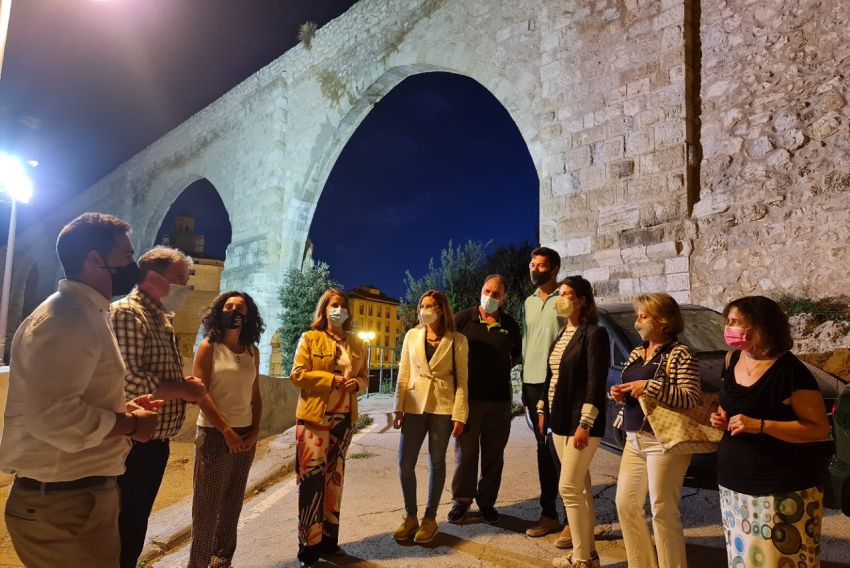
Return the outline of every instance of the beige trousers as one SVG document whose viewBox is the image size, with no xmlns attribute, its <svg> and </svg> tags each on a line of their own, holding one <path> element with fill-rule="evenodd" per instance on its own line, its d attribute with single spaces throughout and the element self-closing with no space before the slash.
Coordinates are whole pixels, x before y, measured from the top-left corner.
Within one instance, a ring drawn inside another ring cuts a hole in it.
<svg viewBox="0 0 850 568">
<path fill-rule="evenodd" d="M 586 448 L 579 450 L 574 447 L 573 438 L 553 434 L 553 440 L 561 466 L 559 482 L 559 491 L 562 498 L 573 542 L 573 559 L 578 560 L 589 560 L 596 550 L 594 540 L 595 512 L 589 468 L 593 457 L 601 441 L 600 437 L 591 437 Z"/>
<path fill-rule="evenodd" d="M 17 483 L 13 484 L 5 509 L 5 521 L 15 549 L 21 561 L 29 568 L 53 568 L 57 567 L 78 568 L 116 568 L 119 564 L 120 543 L 118 529 L 118 517 L 120 505 L 118 486 L 112 479 L 104 487 L 46 492 L 22 489 Z"/>
<path fill-rule="evenodd" d="M 691 459 L 691 454 L 664 454 L 662 447 L 653 434 L 629 432 L 623 454 L 617 481 L 616 504 L 629 566 L 635 568 L 687 568 L 686 553 L 683 530 L 680 515 L 680 502 L 684 477 Z M 650 500 L 655 547 L 653 547 L 645 515 L 645 504 L 648 493 Z"/>
</svg>

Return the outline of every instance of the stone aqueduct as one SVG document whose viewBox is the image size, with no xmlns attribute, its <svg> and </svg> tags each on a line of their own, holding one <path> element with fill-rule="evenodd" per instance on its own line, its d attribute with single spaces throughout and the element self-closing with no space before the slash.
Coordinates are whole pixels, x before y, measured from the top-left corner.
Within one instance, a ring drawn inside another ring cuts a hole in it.
<svg viewBox="0 0 850 568">
<path fill-rule="evenodd" d="M 267 354 L 279 319 L 276 297 L 282 273 L 300 261 L 316 204 L 336 158 L 370 108 L 403 79 L 417 73 L 444 71 L 470 76 L 495 95 L 514 119 L 534 161 L 540 182 L 540 239 L 561 252 L 565 271 L 584 273 L 603 300 L 625 300 L 640 292 L 666 290 L 681 300 L 716 305 L 738 294 L 756 293 L 840 294 L 845 289 L 850 229 L 850 144 L 847 71 L 850 60 L 850 3 L 807 0 L 403 0 L 363 0 L 318 31 L 309 50 L 299 44 L 118 168 L 83 194 L 57 208 L 50 218 L 20 235 L 14 267 L 10 330 L 20 321 L 26 304 L 51 294 L 61 273 L 53 248 L 58 228 L 82 211 L 97 210 L 116 214 L 132 222 L 137 250 L 149 248 L 170 205 L 191 182 L 205 177 L 218 189 L 232 222 L 233 239 L 227 252 L 222 287 L 245 289 L 255 296 L 270 325 L 261 349 Z"/>
</svg>

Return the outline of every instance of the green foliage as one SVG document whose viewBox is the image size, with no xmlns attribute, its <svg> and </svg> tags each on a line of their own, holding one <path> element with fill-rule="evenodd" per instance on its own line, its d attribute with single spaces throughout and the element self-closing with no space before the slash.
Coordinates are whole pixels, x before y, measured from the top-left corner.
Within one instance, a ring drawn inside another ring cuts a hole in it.
<svg viewBox="0 0 850 568">
<path fill-rule="evenodd" d="M 317 26 L 314 22 L 308 21 L 299 26 L 298 36 L 298 40 L 304 45 L 307 50 L 311 49 L 312 40 L 317 30 Z"/>
<path fill-rule="evenodd" d="M 777 296 L 776 300 L 789 316 L 804 314 L 810 314 L 818 324 L 828 321 L 850 321 L 850 298 L 845 296 L 824 298 L 816 300 L 806 295 L 800 296 L 795 296 L 788 294 Z"/>
<path fill-rule="evenodd" d="M 284 373 L 288 373 L 291 368 L 294 353 L 301 334 L 308 330 L 313 319 L 316 306 L 319 299 L 325 290 L 332 287 L 341 288 L 339 283 L 331 279 L 329 266 L 322 262 L 318 262 L 313 266 L 302 269 L 292 268 L 284 275 L 284 284 L 280 287 L 279 296 L 280 304 L 282 309 L 281 318 L 280 336 Z"/>
<path fill-rule="evenodd" d="M 371 425 L 374 421 L 370 414 L 360 414 L 354 426 L 354 431 L 355 433 Z"/>
<path fill-rule="evenodd" d="M 427 290 L 434 289 L 445 291 L 454 312 L 478 305 L 484 278 L 489 274 L 498 273 L 506 279 L 508 284 L 508 300 L 504 308 L 506 312 L 520 321 L 524 300 L 533 290 L 528 271 L 530 253 L 534 247 L 528 242 L 510 245 L 501 245 L 488 255 L 485 250 L 492 244 L 472 241 L 455 246 L 450 239 L 447 247 L 441 251 L 438 265 L 432 257 L 425 275 L 419 278 L 414 277 L 408 270 L 405 274 L 406 291 L 399 309 L 400 318 L 405 329 L 413 327 L 416 323 L 418 298 Z"/>
</svg>

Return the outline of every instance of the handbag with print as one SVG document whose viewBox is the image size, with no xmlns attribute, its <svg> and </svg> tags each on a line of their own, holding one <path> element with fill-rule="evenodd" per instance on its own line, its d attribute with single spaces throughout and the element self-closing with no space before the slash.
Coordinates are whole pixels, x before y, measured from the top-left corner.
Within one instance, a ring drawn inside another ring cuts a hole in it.
<svg viewBox="0 0 850 568">
<path fill-rule="evenodd" d="M 719 407 L 719 395 L 715 393 L 702 393 L 699 401 L 693 408 L 687 409 L 672 407 L 654 398 L 646 396 L 639 397 L 638 401 L 658 441 L 668 454 L 680 454 L 711 453 L 717 451 L 717 446 L 724 433 L 710 425 L 710 416 Z M 668 354 L 662 382 L 667 383 L 670 372 L 670 358 Z"/>
</svg>

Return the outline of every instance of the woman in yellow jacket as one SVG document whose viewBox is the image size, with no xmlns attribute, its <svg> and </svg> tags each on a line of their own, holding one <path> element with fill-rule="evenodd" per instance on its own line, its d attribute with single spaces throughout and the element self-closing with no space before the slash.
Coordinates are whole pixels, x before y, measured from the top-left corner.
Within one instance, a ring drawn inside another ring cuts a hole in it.
<svg viewBox="0 0 850 568">
<path fill-rule="evenodd" d="M 351 321 L 348 315 L 348 298 L 340 289 L 328 289 L 320 298 L 310 330 L 302 335 L 295 354 L 291 380 L 301 391 L 296 413 L 296 471 L 299 490 L 299 558 L 302 567 L 313 566 L 319 558 L 344 554 L 338 543 L 340 506 L 346 453 L 351 440 L 353 424 L 357 421 L 357 397 L 369 384 L 364 344 L 349 332 Z"/>
<path fill-rule="evenodd" d="M 467 394 L 468 358 L 468 345 L 466 337 L 456 331 L 452 311 L 446 296 L 441 292 L 430 290 L 423 294 L 418 303 L 420 325 L 409 331 L 405 336 L 402 348 L 396 394 L 394 428 L 401 428 L 399 452 L 399 468 L 406 513 L 402 523 L 394 532 L 394 538 L 400 542 L 413 537 L 416 543 L 431 542 L 437 534 L 436 513 L 445 480 L 445 457 L 450 435 L 456 437 L 462 433 L 468 412 Z M 417 505 L 415 468 L 419 452 L 426 435 L 429 442 L 430 470 L 427 507 L 420 527 L 417 517 Z"/>
</svg>

